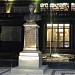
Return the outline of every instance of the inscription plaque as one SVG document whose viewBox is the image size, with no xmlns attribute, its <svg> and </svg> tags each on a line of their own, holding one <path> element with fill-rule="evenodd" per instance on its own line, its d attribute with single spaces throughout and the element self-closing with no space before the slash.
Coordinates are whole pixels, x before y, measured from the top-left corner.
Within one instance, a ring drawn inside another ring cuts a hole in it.
<svg viewBox="0 0 75 75">
<path fill-rule="evenodd" d="M 35 48 L 36 46 L 36 38 L 35 33 L 36 35 L 36 31 L 35 27 L 30 27 L 32 28 L 26 31 L 26 29 L 30 28 L 29 27 L 25 27 L 25 47 L 28 48 Z"/>
</svg>

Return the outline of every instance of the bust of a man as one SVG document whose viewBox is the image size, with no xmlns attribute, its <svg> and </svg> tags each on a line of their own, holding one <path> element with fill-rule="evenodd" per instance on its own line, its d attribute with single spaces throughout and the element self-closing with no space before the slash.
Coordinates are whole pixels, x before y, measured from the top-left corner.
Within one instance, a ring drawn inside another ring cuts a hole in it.
<svg viewBox="0 0 75 75">
<path fill-rule="evenodd" d="M 36 7 L 34 3 L 30 3 L 29 7 L 29 11 L 30 11 L 29 15 L 25 15 L 24 18 L 25 21 L 28 22 L 35 22 L 39 20 L 41 20 L 41 19 L 40 15 L 35 14 L 34 11 Z"/>
</svg>

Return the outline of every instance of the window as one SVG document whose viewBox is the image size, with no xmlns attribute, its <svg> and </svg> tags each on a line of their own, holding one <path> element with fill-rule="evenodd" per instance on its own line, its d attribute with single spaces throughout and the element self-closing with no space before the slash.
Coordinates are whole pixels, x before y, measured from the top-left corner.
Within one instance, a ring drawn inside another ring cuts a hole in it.
<svg viewBox="0 0 75 75">
<path fill-rule="evenodd" d="M 70 33 L 69 35 L 70 31 L 70 24 L 47 24 L 47 47 L 56 47 L 60 48 L 61 47 L 66 47 L 64 48 L 69 47 L 70 47 L 70 42 L 69 44 L 70 40 L 70 37 L 69 39 Z"/>
<path fill-rule="evenodd" d="M 1 41 L 21 41 L 21 33 L 22 29 L 21 31 L 21 26 L 1 26 Z"/>
<path fill-rule="evenodd" d="M 75 11 L 75 3 L 71 3 L 71 11 Z"/>
</svg>

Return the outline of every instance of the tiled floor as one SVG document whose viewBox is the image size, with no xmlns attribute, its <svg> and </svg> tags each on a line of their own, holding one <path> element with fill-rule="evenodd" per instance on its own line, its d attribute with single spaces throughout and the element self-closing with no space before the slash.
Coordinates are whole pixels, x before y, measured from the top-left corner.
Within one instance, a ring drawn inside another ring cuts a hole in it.
<svg viewBox="0 0 75 75">
<path fill-rule="evenodd" d="M 75 70 L 73 69 L 49 69 L 42 75 L 75 75 Z M 11 74 L 9 70 L 11 69 L 9 68 L 0 68 L 0 75 L 9 75 L 7 74 L 12 75 L 13 75 L 15 74 Z M 39 75 L 41 74 L 20 74 L 19 75 Z M 18 74 L 17 74 L 14 75 L 18 75 Z"/>
<path fill-rule="evenodd" d="M 5 67 L 0 67 L 0 75 L 2 75 L 8 72 L 9 70 L 10 72 L 10 68 L 8 67 L 9 68 Z"/>
</svg>

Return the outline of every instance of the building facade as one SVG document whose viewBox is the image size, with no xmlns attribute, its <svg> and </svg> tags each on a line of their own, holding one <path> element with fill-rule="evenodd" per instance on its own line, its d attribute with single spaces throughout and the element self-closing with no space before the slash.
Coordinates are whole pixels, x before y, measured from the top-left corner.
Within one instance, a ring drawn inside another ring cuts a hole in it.
<svg viewBox="0 0 75 75">
<path fill-rule="evenodd" d="M 70 53 L 74 54 L 75 52 L 75 38 L 74 40 L 75 36 L 75 24 L 74 26 L 75 22 L 75 1 L 73 0 L 60 0 L 62 1 L 58 0 L 54 1 L 55 0 L 40 0 L 36 1 L 34 0 L 32 1 L 36 4 L 37 8 L 35 11 L 35 13 L 37 13 L 41 15 L 42 20 L 37 22 L 38 25 L 40 26 L 39 31 L 39 48 L 42 52 L 43 53 Z M 24 15 L 29 13 L 28 6 L 30 2 L 33 2 L 31 1 L 10 1 L 6 0 L 8 1 L 1 1 L 0 10 L 0 49 L 1 47 L 0 51 L 2 52 L 6 51 L 11 52 L 18 52 L 22 51 L 23 47 L 23 23 L 25 23 L 24 18 L 23 20 L 24 16 Z"/>
</svg>

